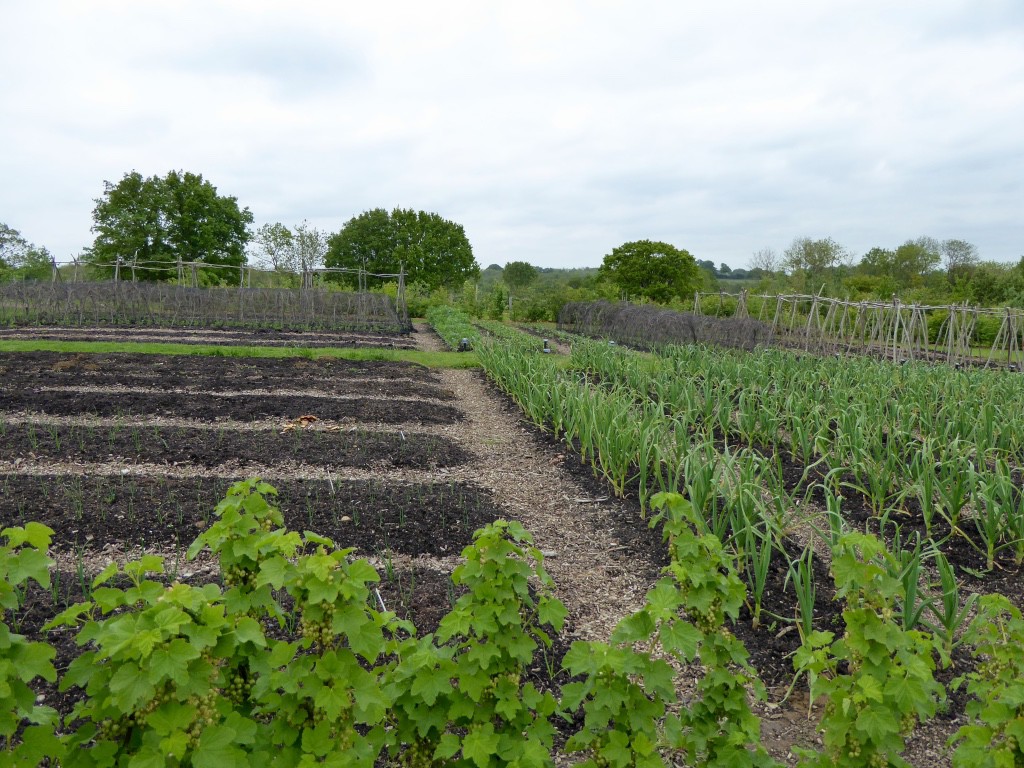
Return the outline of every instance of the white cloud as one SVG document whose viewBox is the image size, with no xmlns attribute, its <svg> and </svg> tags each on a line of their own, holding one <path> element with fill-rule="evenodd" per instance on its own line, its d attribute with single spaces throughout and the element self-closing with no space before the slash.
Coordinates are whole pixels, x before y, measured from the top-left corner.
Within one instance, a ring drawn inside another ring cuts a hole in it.
<svg viewBox="0 0 1024 768">
<path fill-rule="evenodd" d="M 595 266 L 616 244 L 645 237 L 669 240 L 700 257 L 741 266 L 758 247 L 784 248 L 796 236 L 831 236 L 858 252 L 925 234 L 972 239 L 986 258 L 1012 259 L 1024 252 L 1024 133 L 1024 7 L 1013 0 L 803 3 L 526 2 L 515 3 L 156 2 L 42 0 L 5 9 L 5 30 L 0 33 L 1 174 L 0 219 L 63 258 L 90 244 L 90 210 L 103 185 L 134 169 L 154 175 L 179 167 L 199 173 L 252 209 L 257 221 L 309 222 L 331 231 L 366 208 L 403 206 L 434 210 L 464 225 L 482 265 L 522 258 L 544 266 Z"/>
</svg>

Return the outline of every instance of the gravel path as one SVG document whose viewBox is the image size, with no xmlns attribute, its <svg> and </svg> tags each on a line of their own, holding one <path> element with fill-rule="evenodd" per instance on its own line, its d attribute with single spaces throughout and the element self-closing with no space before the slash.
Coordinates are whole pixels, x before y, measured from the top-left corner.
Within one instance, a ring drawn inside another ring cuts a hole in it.
<svg viewBox="0 0 1024 768">
<path fill-rule="evenodd" d="M 508 410 L 505 400 L 490 386 L 480 370 L 443 370 L 438 373 L 445 388 L 454 391 L 466 420 L 448 434 L 477 458 L 472 465 L 476 483 L 492 491 L 498 504 L 530 531 L 537 547 L 549 554 L 544 564 L 557 585 L 558 596 L 569 608 L 574 633 L 578 639 L 606 640 L 617 621 L 641 607 L 646 593 L 657 577 L 658 567 L 650 563 L 628 563 L 620 559 L 623 546 L 613 533 L 612 514 L 618 505 L 614 499 L 596 500 L 561 467 L 567 457 L 552 447 L 542 445 L 520 418 Z M 415 336 L 419 350 L 445 351 L 444 341 L 425 326 L 418 326 Z"/>
</svg>

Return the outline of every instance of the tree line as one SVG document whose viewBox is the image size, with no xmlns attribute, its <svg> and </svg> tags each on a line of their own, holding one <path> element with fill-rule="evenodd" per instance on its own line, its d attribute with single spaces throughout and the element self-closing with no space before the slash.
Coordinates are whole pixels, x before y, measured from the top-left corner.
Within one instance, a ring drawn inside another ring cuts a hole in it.
<svg viewBox="0 0 1024 768">
<path fill-rule="evenodd" d="M 938 239 L 922 235 L 896 246 L 877 246 L 858 256 L 831 238 L 796 238 L 782 254 L 766 247 L 754 253 L 750 261 L 751 273 L 757 273 L 752 287 L 770 291 L 813 293 L 854 300 L 899 298 L 906 303 L 912 302 L 932 304 L 965 303 L 980 306 L 1007 306 L 1024 308 L 1024 255 L 1016 264 L 984 260 L 975 245 L 963 239 Z"/>
<path fill-rule="evenodd" d="M 277 221 L 252 230 L 254 215 L 233 196 L 224 195 L 200 174 L 172 170 L 164 176 L 146 177 L 134 170 L 115 183 L 106 180 L 92 213 L 94 241 L 81 255 L 92 276 L 106 279 L 131 272 L 133 279 L 171 281 L 182 278 L 181 264 L 200 264 L 196 277 L 203 285 L 237 283 L 242 265 L 254 265 L 276 274 L 275 285 L 298 284 L 300 273 L 323 268 L 350 271 L 326 274 L 328 281 L 356 286 L 359 282 L 358 271 L 396 275 L 404 271 L 408 281 L 420 283 L 430 289 L 461 286 L 463 281 L 480 273 L 463 226 L 432 212 L 379 208 L 354 216 L 336 233 L 322 232 L 305 221 L 291 227 Z M 15 229 L 0 224 L 0 279 L 45 279 L 51 276 L 52 254 L 25 241 Z"/>
<path fill-rule="evenodd" d="M 178 170 L 148 178 L 133 170 L 116 183 L 106 181 L 93 210 L 94 242 L 81 256 L 94 277 L 107 278 L 131 267 L 133 280 L 181 280 L 180 262 L 201 264 L 188 276 L 204 285 L 238 283 L 242 265 L 256 266 L 270 273 L 259 278 L 266 285 L 298 286 L 302 272 L 337 269 L 322 280 L 353 287 L 364 285 L 357 272 L 405 276 L 411 312 L 422 315 L 432 303 L 457 303 L 472 314 L 550 321 L 565 302 L 621 298 L 687 309 L 696 291 L 804 292 L 853 299 L 888 299 L 897 294 L 904 302 L 939 303 L 963 302 L 985 306 L 1024 306 L 1024 256 L 1017 265 L 983 260 L 977 248 L 966 240 L 919 237 L 895 246 L 877 246 L 858 256 L 831 238 L 798 237 L 781 253 L 766 247 L 753 253 L 745 269 L 698 259 L 683 248 L 661 241 L 637 240 L 609 249 L 598 269 L 568 270 L 541 269 L 522 260 L 480 269 L 463 226 L 434 212 L 377 208 L 353 216 L 336 232 L 324 232 L 304 221 L 298 224 L 267 223 L 253 230 L 253 213 L 198 174 Z M 0 223 L 0 280 L 50 278 L 52 257 L 47 249 L 28 242 L 17 230 Z M 394 283 L 365 286 L 395 291 Z"/>
</svg>

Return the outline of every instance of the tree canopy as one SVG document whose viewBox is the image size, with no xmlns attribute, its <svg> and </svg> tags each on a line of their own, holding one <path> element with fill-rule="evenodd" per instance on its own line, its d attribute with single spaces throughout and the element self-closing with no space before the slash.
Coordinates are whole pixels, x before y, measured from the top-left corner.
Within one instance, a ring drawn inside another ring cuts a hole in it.
<svg viewBox="0 0 1024 768">
<path fill-rule="evenodd" d="M 465 279 L 477 276 L 480 270 L 462 226 L 433 213 L 397 208 L 390 212 L 378 207 L 350 219 L 341 230 L 328 238 L 325 262 L 328 267 L 358 269 L 373 273 L 396 274 L 404 267 L 409 282 L 419 282 L 431 289 L 443 286 L 458 287 Z"/>
<path fill-rule="evenodd" d="M 295 226 L 293 230 L 281 223 L 265 224 L 258 228 L 253 238 L 253 252 L 254 262 L 261 267 L 275 271 L 298 273 L 323 266 L 327 247 L 327 235 L 304 220 L 301 224 Z"/>
<path fill-rule="evenodd" d="M 804 237 L 795 239 L 783 256 L 783 264 L 803 290 L 818 291 L 820 283 L 827 279 L 827 272 L 836 267 L 849 257 L 849 252 L 842 246 L 830 237 L 816 240 Z"/>
<path fill-rule="evenodd" d="M 884 289 L 895 291 L 910 287 L 920 282 L 924 275 L 939 263 L 940 254 L 927 239 L 922 238 L 916 241 L 908 241 L 893 250 L 874 247 L 862 257 L 859 267 L 860 271 L 866 275 L 885 278 Z"/>
<path fill-rule="evenodd" d="M 0 223 L 0 281 L 15 279 L 47 279 L 51 274 L 52 254 L 44 247 L 39 247 L 27 241 L 20 232 L 4 223 Z"/>
<path fill-rule="evenodd" d="M 537 268 L 525 261 L 514 261 L 507 262 L 504 268 L 502 277 L 504 281 L 510 288 L 517 289 L 526 288 L 537 279 L 538 273 Z"/>
<path fill-rule="evenodd" d="M 663 242 L 641 240 L 622 244 L 605 257 L 599 271 L 629 297 L 642 297 L 664 304 L 674 298 L 688 298 L 699 288 L 702 282 L 699 269 L 693 256 L 686 251 Z"/>
<path fill-rule="evenodd" d="M 204 262 L 212 265 L 237 266 L 245 263 L 245 246 L 250 238 L 248 227 L 254 219 L 248 208 L 239 209 L 236 197 L 218 195 L 215 187 L 201 176 L 189 172 L 171 171 L 163 178 L 156 176 L 145 178 L 134 170 L 115 184 L 105 180 L 103 196 L 95 200 L 92 231 L 97 235 L 87 257 L 88 262 L 107 271 L 120 258 L 125 262 L 172 262 L 138 271 L 139 279 L 167 280 L 177 277 L 175 262 Z M 219 270 L 211 275 L 219 278 L 225 270 Z"/>
</svg>

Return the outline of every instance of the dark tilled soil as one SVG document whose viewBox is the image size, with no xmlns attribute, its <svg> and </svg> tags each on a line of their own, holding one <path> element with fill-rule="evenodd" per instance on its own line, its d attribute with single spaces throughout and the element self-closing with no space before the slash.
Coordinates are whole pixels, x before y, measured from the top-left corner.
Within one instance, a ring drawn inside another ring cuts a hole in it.
<svg viewBox="0 0 1024 768">
<path fill-rule="evenodd" d="M 753 590 L 748 587 L 749 604 L 742 607 L 739 620 L 732 630 L 743 642 L 750 655 L 750 661 L 765 684 L 771 687 L 787 685 L 794 677 L 793 656 L 803 640 L 797 627 L 798 603 L 792 580 L 787 580 L 789 562 L 801 556 L 803 547 L 789 538 L 783 541 L 784 553 L 776 552 L 769 567 L 765 587 L 762 595 L 760 621 L 755 628 L 753 621 Z M 835 589 L 827 566 L 818 559 L 812 559 L 813 582 L 815 587 L 813 629 L 819 631 L 832 631 L 838 638 L 846 630 L 842 616 L 842 604 L 835 599 Z"/>
<path fill-rule="evenodd" d="M 23 525 L 30 520 L 42 523 L 55 530 L 54 546 L 60 549 L 84 548 L 95 549 L 112 542 L 143 546 L 161 545 L 187 547 L 214 518 L 214 506 L 223 498 L 232 481 L 219 478 L 161 478 L 146 476 L 36 476 L 8 474 L 0 476 L 0 528 Z M 333 539 L 340 547 L 354 547 L 364 555 L 390 551 L 410 555 L 456 556 L 471 540 L 473 531 L 501 516 L 501 511 L 488 491 L 465 483 L 399 484 L 374 481 L 330 481 L 269 479 L 279 492 L 278 501 L 290 530 L 308 530 Z"/>
<path fill-rule="evenodd" d="M 0 427 L 0 461 L 24 457 L 94 462 L 115 460 L 141 463 L 172 464 L 187 463 L 208 468 L 230 463 L 243 465 L 287 461 L 331 467 L 428 469 L 461 465 L 471 460 L 471 456 L 449 437 L 424 434 L 405 434 L 397 430 L 386 432 L 365 431 L 333 431 L 297 428 L 286 431 L 261 429 L 240 431 L 227 429 L 143 426 L 100 427 L 60 424 L 44 425 L 25 423 Z"/>
<path fill-rule="evenodd" d="M 208 421 L 227 420 L 248 422 L 270 419 L 296 419 L 304 415 L 313 415 L 322 420 L 393 424 L 412 424 L 431 425 L 455 423 L 463 419 L 462 412 L 453 406 L 429 401 L 405 400 L 387 400 L 372 396 L 343 399 L 315 396 L 279 395 L 207 395 L 183 392 L 167 393 L 154 392 L 148 393 L 105 391 L 99 392 L 58 392 L 20 391 L 3 394 L 2 406 L 9 412 L 29 412 L 63 416 L 87 414 L 103 417 L 122 416 L 160 416 Z"/>
<path fill-rule="evenodd" d="M 0 338 L 16 340 L 26 339 L 64 341 L 134 341 L 141 337 L 147 341 L 160 339 L 179 344 L 231 346 L 283 346 L 307 348 L 333 347 L 338 348 L 359 348 L 414 349 L 416 343 L 404 334 L 372 333 L 330 333 L 319 331 L 296 331 L 262 329 L 227 331 L 176 329 L 169 333 L 166 329 L 148 328 L 105 328 L 71 329 L 19 328 L 15 329 L 0 329 Z"/>
<path fill-rule="evenodd" d="M 360 384 L 382 394 L 429 397 L 448 400 L 452 399 L 451 393 L 437 386 L 437 379 L 429 369 L 413 363 L 378 361 L 356 361 L 322 358 L 256 358 L 209 356 L 176 356 L 137 354 L 70 354 L 46 352 L 0 353 L 0 385 L 13 391 L 44 386 L 142 386 L 161 389 L 187 389 L 195 391 L 228 391 L 242 389 L 311 389 L 330 383 L 331 389 L 355 386 L 350 380 L 363 380 Z M 386 379 L 403 379 L 389 387 Z M 379 380 L 368 385 L 366 379 Z"/>
</svg>

